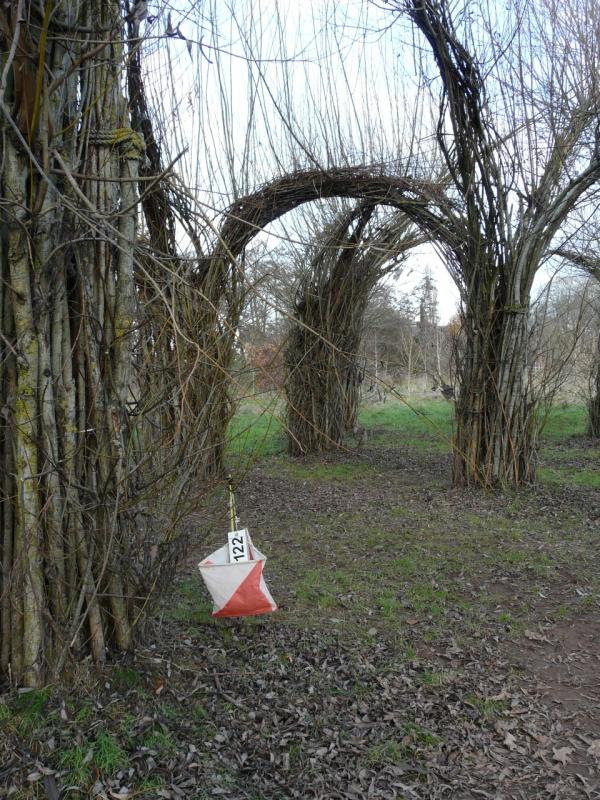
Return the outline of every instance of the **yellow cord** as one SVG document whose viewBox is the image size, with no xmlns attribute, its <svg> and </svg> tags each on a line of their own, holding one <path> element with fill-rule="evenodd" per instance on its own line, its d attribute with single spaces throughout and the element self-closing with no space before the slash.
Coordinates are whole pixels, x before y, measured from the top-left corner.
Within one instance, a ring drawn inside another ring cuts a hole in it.
<svg viewBox="0 0 600 800">
<path fill-rule="evenodd" d="M 235 532 L 236 528 L 236 517 L 235 498 L 231 476 L 230 476 L 228 481 L 229 495 L 229 501 L 230 523 L 230 530 Z"/>
</svg>

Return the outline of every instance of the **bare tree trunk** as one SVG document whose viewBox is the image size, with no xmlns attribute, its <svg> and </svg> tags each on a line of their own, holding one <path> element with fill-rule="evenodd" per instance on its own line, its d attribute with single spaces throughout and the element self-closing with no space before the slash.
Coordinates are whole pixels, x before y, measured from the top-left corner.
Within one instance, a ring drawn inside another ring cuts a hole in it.
<svg viewBox="0 0 600 800">
<path fill-rule="evenodd" d="M 595 372 L 593 382 L 591 399 L 588 404 L 588 434 L 594 438 L 600 438 L 600 336 L 597 343 L 596 359 L 594 367 Z"/>
<path fill-rule="evenodd" d="M 526 369 L 527 314 L 521 311 L 500 311 L 487 320 L 480 314 L 471 315 L 464 321 L 466 342 L 462 365 L 460 390 L 456 405 L 456 431 L 454 449 L 453 478 L 455 486 L 508 484 L 517 485 L 532 481 L 535 475 L 535 430 L 534 405 L 528 397 Z"/>
</svg>

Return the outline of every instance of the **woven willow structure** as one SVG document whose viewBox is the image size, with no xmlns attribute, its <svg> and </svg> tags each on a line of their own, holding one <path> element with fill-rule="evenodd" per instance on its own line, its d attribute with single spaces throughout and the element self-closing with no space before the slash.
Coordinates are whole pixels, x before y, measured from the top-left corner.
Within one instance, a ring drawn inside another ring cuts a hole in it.
<svg viewBox="0 0 600 800">
<path fill-rule="evenodd" d="M 316 252 L 301 279 L 296 293 L 293 311 L 295 321 L 289 334 L 285 351 L 288 443 L 290 452 L 297 454 L 324 450 L 339 446 L 344 435 L 356 427 L 360 386 L 362 379 L 359 357 L 365 311 L 372 291 L 377 283 L 392 269 L 397 269 L 402 256 L 422 241 L 403 213 L 393 214 L 373 230 L 368 227 L 375 209 L 370 203 L 363 203 L 351 211 L 342 213 L 321 237 Z"/>
<path fill-rule="evenodd" d="M 153 590 L 167 579 L 182 547 L 182 521 L 202 494 L 209 476 L 219 471 L 227 414 L 227 367 L 236 314 L 231 274 L 220 259 L 207 258 L 197 247 L 195 257 L 181 258 L 174 243 L 177 220 L 194 232 L 186 193 L 162 163 L 140 77 L 139 40 L 132 23 L 126 24 L 118 0 L 66 0 L 58 6 L 13 0 L 0 8 L 0 135 L 2 139 L 0 257 L 0 670 L 14 682 L 34 687 L 68 673 L 69 666 L 87 655 L 100 664 L 111 650 L 130 650 Z"/>
</svg>

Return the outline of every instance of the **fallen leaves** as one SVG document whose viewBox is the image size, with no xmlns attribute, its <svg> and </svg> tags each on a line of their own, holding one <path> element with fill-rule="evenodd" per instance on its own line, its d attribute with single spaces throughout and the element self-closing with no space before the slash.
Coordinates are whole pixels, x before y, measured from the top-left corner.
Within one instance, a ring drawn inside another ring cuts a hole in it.
<svg viewBox="0 0 600 800">
<path fill-rule="evenodd" d="M 589 746 L 586 751 L 588 755 L 590 755 L 596 759 L 600 760 L 600 739 L 591 742 Z"/>
<path fill-rule="evenodd" d="M 566 765 L 572 761 L 571 756 L 575 750 L 570 747 L 565 746 L 560 748 L 553 748 L 553 760 L 562 764 Z"/>
<path fill-rule="evenodd" d="M 516 737 L 512 734 L 507 731 L 504 740 L 504 745 L 510 750 L 515 750 L 517 745 L 516 744 Z"/>
</svg>

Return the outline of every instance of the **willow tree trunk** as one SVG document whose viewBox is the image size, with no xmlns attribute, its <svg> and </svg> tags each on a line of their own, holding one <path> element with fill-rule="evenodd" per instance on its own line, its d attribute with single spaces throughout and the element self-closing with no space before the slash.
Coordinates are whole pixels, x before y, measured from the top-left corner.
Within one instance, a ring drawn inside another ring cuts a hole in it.
<svg viewBox="0 0 600 800">
<path fill-rule="evenodd" d="M 342 214 L 321 239 L 318 250 L 297 290 L 294 311 L 295 320 L 289 335 L 285 352 L 288 443 L 290 451 L 295 454 L 320 451 L 338 447 L 346 434 L 356 428 L 362 373 L 358 356 L 367 305 L 374 286 L 392 268 L 397 269 L 403 254 L 420 242 L 406 215 L 396 213 L 377 226 L 375 233 L 365 234 L 374 211 L 373 201 L 366 200 L 350 211 Z"/>
<path fill-rule="evenodd" d="M 600 335 L 598 339 L 596 354 L 595 371 L 593 379 L 592 396 L 588 404 L 588 434 L 594 438 L 600 438 Z"/>
<path fill-rule="evenodd" d="M 598 145 L 597 64 L 589 59 L 587 50 L 572 75 L 581 72 L 581 92 L 563 94 L 569 101 L 542 111 L 544 136 L 534 128 L 521 140 L 523 119 L 539 113 L 537 93 L 543 87 L 524 89 L 519 77 L 500 97 L 511 99 L 496 110 L 509 126 L 499 135 L 489 85 L 505 74 L 490 77 L 506 57 L 502 70 L 516 76 L 532 71 L 525 48 L 508 46 L 490 72 L 481 69 L 486 49 L 469 51 L 482 43 L 449 0 L 396 0 L 391 7 L 406 10 L 430 48 L 441 81 L 436 139 L 453 184 L 452 200 L 441 204 L 438 219 L 421 218 L 431 234 L 443 248 L 463 294 L 466 351 L 457 410 L 454 474 L 455 485 L 479 484 L 486 487 L 505 482 L 515 487 L 535 477 L 535 398 L 528 388 L 526 369 L 527 321 L 532 281 L 565 219 L 600 178 L 600 149 Z M 554 16 L 558 39 L 571 40 L 571 23 Z M 560 70 L 552 91 L 560 95 L 567 80 Z M 518 209 L 514 204 L 514 186 L 520 185 Z M 535 13 L 527 23 L 525 13 L 523 24 L 539 24 Z M 546 83 L 539 96 L 550 97 Z M 549 49 L 546 56 L 551 59 L 557 54 Z M 531 162 L 530 155 L 534 150 L 539 155 Z M 492 39 L 484 47 L 496 48 Z M 569 74 L 570 63 L 562 65 Z M 487 35 L 485 26 L 478 32 Z"/>
<path fill-rule="evenodd" d="M 331 325 L 321 325 L 318 332 L 303 326 L 300 320 L 290 334 L 285 353 L 288 443 L 290 452 L 296 454 L 321 451 L 339 447 L 345 434 L 355 426 L 358 408 L 359 368 L 356 355 L 362 329 L 347 331 L 333 331 Z"/>
<path fill-rule="evenodd" d="M 133 354 L 139 318 L 133 264 L 137 219 L 138 163 L 143 153 L 143 140 L 131 130 L 122 90 L 123 30 L 119 0 L 66 0 L 57 8 L 51 3 L 9 2 L 0 11 L 2 102 L 0 108 L 4 148 L 0 177 L 4 218 L 0 244 L 1 295 L 0 308 L 0 460 L 2 502 L 0 513 L 0 670 L 26 686 L 38 686 L 61 674 L 66 663 L 89 652 L 100 663 L 110 647 L 127 650 L 132 644 L 132 624 L 137 615 L 135 569 L 144 541 L 136 513 L 136 485 L 141 479 L 130 414 Z"/>
<path fill-rule="evenodd" d="M 285 351 L 288 444 L 290 452 L 298 454 L 325 450 L 340 446 L 345 434 L 355 426 L 358 409 L 360 371 L 357 356 L 363 330 L 364 317 L 368 300 L 379 273 L 381 257 L 370 260 L 366 249 L 361 252 L 357 246 L 373 213 L 373 205 L 365 205 L 345 213 L 331 227 L 323 239 L 306 275 L 298 287 L 294 312 L 295 321 L 289 335 Z"/>
<path fill-rule="evenodd" d="M 499 302 L 483 304 L 475 302 L 464 317 L 465 345 L 461 367 L 461 384 L 455 410 L 456 429 L 454 447 L 453 480 L 455 486 L 476 485 L 490 487 L 506 484 L 516 486 L 533 481 L 535 474 L 536 456 L 535 425 L 535 406 L 528 396 L 528 380 L 526 359 L 528 330 L 527 306 L 508 308 Z M 492 312 L 485 315 L 481 313 L 484 308 L 493 308 Z"/>
</svg>

